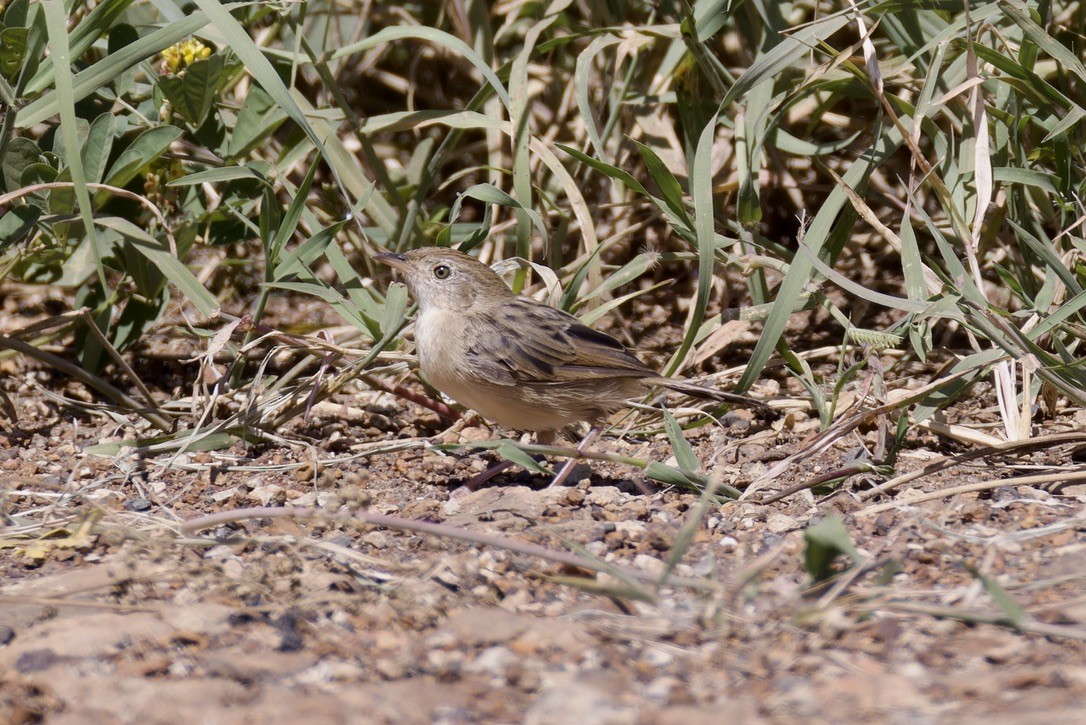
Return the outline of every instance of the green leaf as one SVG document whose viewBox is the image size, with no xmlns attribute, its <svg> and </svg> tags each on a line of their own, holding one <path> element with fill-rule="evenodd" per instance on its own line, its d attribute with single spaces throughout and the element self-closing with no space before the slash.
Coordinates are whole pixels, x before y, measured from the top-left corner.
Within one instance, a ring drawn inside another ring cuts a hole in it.
<svg viewBox="0 0 1086 725">
<path fill-rule="evenodd" d="M 1042 27 L 1033 21 L 1026 6 L 1017 2 L 1009 2 L 1005 0 L 1000 0 L 998 4 L 1005 16 L 1021 27 L 1026 36 L 1057 62 L 1061 70 L 1073 73 L 1082 81 L 1086 81 L 1086 66 L 1074 51 L 1053 37 Z"/>
<path fill-rule="evenodd" d="M 671 171 L 653 149 L 632 138 L 646 164 L 648 172 L 659 189 L 667 206 L 684 225 L 688 229 L 692 229 L 694 225 L 683 203 L 683 189 Z"/>
<path fill-rule="evenodd" d="M 253 40 L 246 29 L 230 13 L 231 6 L 224 5 L 218 0 L 194 0 L 244 65 L 246 70 L 288 116 L 302 129 L 321 155 L 327 159 L 337 186 L 346 199 L 347 191 L 342 180 L 345 174 L 339 163 L 327 150 L 326 143 L 331 143 L 331 139 L 325 138 L 317 132 L 293 95 L 263 51 Z"/>
<path fill-rule="evenodd" d="M 28 19 L 28 0 L 13 0 L 6 5 L 0 14 L 3 24 L 9 27 L 26 27 Z"/>
<path fill-rule="evenodd" d="M 574 90 L 581 121 L 585 125 L 588 137 L 591 142 L 597 156 L 603 156 L 605 152 L 604 142 L 600 135 L 595 116 L 597 111 L 590 99 L 590 95 L 594 89 L 591 79 L 591 75 L 594 70 L 594 62 L 598 54 L 607 48 L 620 42 L 620 38 L 602 35 L 594 38 L 587 48 L 577 56 L 574 78 Z"/>
<path fill-rule="evenodd" d="M 84 237 L 63 263 L 60 276 L 52 279 L 52 283 L 61 288 L 74 288 L 84 284 L 87 279 L 96 271 L 96 259 L 109 257 L 123 241 L 119 234 L 112 232 L 98 234 L 98 248 L 94 250 L 92 243 L 88 238 Z"/>
<path fill-rule="evenodd" d="M 382 339 L 383 333 L 378 321 L 382 314 L 382 306 L 378 304 L 364 282 L 337 245 L 329 245 L 325 255 L 347 293 L 351 304 L 345 305 L 339 311 L 349 320 L 355 323 L 359 330 L 364 332 L 375 340 Z M 361 326 L 355 321 L 361 321 Z"/>
<path fill-rule="evenodd" d="M 993 579 L 985 574 L 975 567 L 967 564 L 966 567 L 972 575 L 980 581 L 991 598 L 1007 617 L 1008 623 L 1014 626 L 1019 626 L 1030 619 L 1028 612 L 1002 587 Z"/>
<path fill-rule="evenodd" d="M 610 292 L 634 281 L 642 276 L 654 266 L 658 255 L 651 253 L 641 253 L 618 270 L 611 274 L 596 287 L 586 294 L 578 297 L 577 301 L 582 304 L 586 299 L 591 299 Z"/>
<path fill-rule="evenodd" d="M 348 222 L 341 221 L 321 230 L 291 251 L 283 256 L 275 270 L 273 276 L 273 281 L 283 281 L 292 276 L 303 274 L 319 258 L 324 255 L 329 245 Z"/>
<path fill-rule="evenodd" d="M 486 130 L 487 129 L 502 130 L 507 128 L 506 124 L 499 119 L 491 118 L 480 113 L 469 111 L 453 111 L 438 109 L 394 112 L 370 116 L 358 127 L 358 132 L 368 135 L 401 131 L 418 131 L 430 125 L 438 124 L 457 129 Z"/>
<path fill-rule="evenodd" d="M 736 163 L 739 180 L 739 188 L 737 210 L 738 221 L 744 227 L 749 229 L 761 221 L 762 215 L 758 176 L 760 168 L 760 156 L 758 152 L 760 137 L 757 133 L 760 129 L 760 124 L 748 122 L 746 114 L 740 114 L 735 121 L 736 131 Z M 755 90 L 760 91 L 759 96 L 764 96 L 764 85 L 758 85 Z"/>
<path fill-rule="evenodd" d="M 172 180 L 166 184 L 170 187 L 185 186 L 207 183 L 213 183 L 228 182 L 238 180 L 258 180 L 266 184 L 268 179 L 250 166 L 228 166 L 220 168 L 216 168 L 194 173 Z"/>
<path fill-rule="evenodd" d="M 185 297 L 202 315 L 210 317 L 219 311 L 218 301 L 199 281 L 191 271 L 173 254 L 165 243 L 156 239 L 139 227 L 126 219 L 115 217 L 100 217 L 95 219 L 96 223 L 119 232 L 142 254 L 161 271 L 164 276 L 180 290 Z"/>
<path fill-rule="evenodd" d="M 92 9 L 71 32 L 69 38 L 71 58 L 77 60 L 101 37 L 106 34 L 134 0 L 104 0 Z M 28 83 L 24 95 L 33 96 L 52 85 L 54 76 L 52 66 L 45 65 Z"/>
<path fill-rule="evenodd" d="M 645 474 L 654 480 L 664 483 L 681 487 L 686 489 L 700 491 L 708 484 L 708 477 L 697 473 L 684 471 L 652 460 L 643 470 Z"/>
<path fill-rule="evenodd" d="M 696 472 L 701 468 L 701 463 L 693 449 L 685 438 L 682 428 L 668 410 L 662 409 L 666 433 L 671 443 L 672 449 L 680 469 L 687 473 Z"/>
<path fill-rule="evenodd" d="M 1052 194 L 1060 194 L 1055 175 L 1044 171 L 1011 167 L 995 167 L 993 171 L 993 181 L 1033 186 Z M 1083 116 L 1079 118 L 1080 122 Z"/>
<path fill-rule="evenodd" d="M 32 230 L 42 214 L 42 210 L 35 206 L 27 205 L 12 208 L 0 218 L 0 250 L 9 245 L 18 242 Z"/>
<path fill-rule="evenodd" d="M 777 292 L 777 297 L 766 320 L 761 334 L 745 370 L 735 389 L 740 391 L 747 390 L 759 376 L 770 356 L 777 347 L 792 313 L 800 304 L 813 275 L 812 253 L 796 256 L 791 264 Z M 844 191 L 838 186 L 833 189 L 820 206 L 803 238 L 814 256 L 821 256 L 830 242 L 831 233 L 841 211 L 848 199 Z M 875 140 L 870 148 L 852 164 L 842 180 L 854 190 L 900 146 L 902 138 L 896 129 L 891 129 Z"/>
<path fill-rule="evenodd" d="M 666 369 L 668 375 L 674 374 L 679 369 L 693 345 L 695 337 L 704 319 L 711 292 L 715 257 L 715 216 L 712 195 L 712 150 L 718 115 L 723 109 L 722 105 L 702 130 L 697 142 L 691 173 L 691 185 L 695 214 L 693 231 L 698 253 L 698 284 L 692 310 L 688 318 L 682 344 L 672 357 Z"/>
<path fill-rule="evenodd" d="M 396 334 L 403 325 L 408 305 L 408 296 L 407 289 L 403 284 L 393 283 L 388 288 L 381 317 L 382 339 L 387 340 Z"/>
<path fill-rule="evenodd" d="M 789 35 L 770 50 L 759 56 L 728 91 L 720 105 L 725 108 L 741 98 L 756 85 L 764 80 L 777 78 L 781 72 L 808 54 L 818 42 L 830 36 L 848 24 L 849 20 L 848 16 L 843 14 L 833 14 L 820 19 Z"/>
<path fill-rule="evenodd" d="M 163 436 L 144 439 L 129 439 L 87 447 L 83 450 L 90 455 L 116 456 L 122 448 L 131 448 L 144 453 L 161 453 L 175 450 L 183 446 L 185 450 L 194 452 L 219 450 L 235 446 L 243 437 L 226 432 L 214 431 L 208 427 L 209 432 L 185 430 Z"/>
<path fill-rule="evenodd" d="M 507 193 L 488 183 L 480 183 L 471 187 L 458 196 L 454 203 L 450 213 L 450 221 L 454 221 L 459 215 L 461 203 L 464 198 L 473 198 L 488 205 L 493 204 L 513 209 L 526 215 L 535 227 L 544 243 L 548 237 L 546 227 L 541 216 L 534 209 L 526 209 L 515 199 Z M 481 228 L 468 239 L 473 243 L 461 248 L 466 251 L 484 236 L 489 229 L 489 224 L 486 229 Z M 451 225 L 444 230 L 446 240 L 451 236 Z"/>
<path fill-rule="evenodd" d="M 275 103 L 271 97 L 260 86 L 253 86 L 249 91 L 239 113 L 227 147 L 227 157 L 237 158 L 246 153 L 259 142 L 269 137 L 288 117 L 285 111 Z"/>
<path fill-rule="evenodd" d="M 102 180 L 112 147 L 115 135 L 115 130 L 121 121 L 110 113 L 105 113 L 98 116 L 91 125 L 82 152 L 84 171 L 89 182 L 98 182 Z"/>
<path fill-rule="evenodd" d="M 43 0 L 41 7 L 44 11 L 50 51 L 50 58 L 53 68 L 61 123 L 58 135 L 68 163 L 67 171 L 70 177 L 81 220 L 93 250 L 97 254 L 100 243 L 93 220 L 93 208 L 82 164 L 81 146 L 78 137 L 78 125 L 73 92 L 69 40 L 66 24 L 64 3 L 59 0 Z M 100 255 L 95 257 L 98 276 L 98 282 L 104 293 L 107 288 L 107 280 Z M 103 332 L 108 329 L 108 307 L 97 315 Z M 89 369 L 95 369 L 97 360 L 92 352 L 86 356 L 94 363 Z"/>
<path fill-rule="evenodd" d="M 24 181 L 24 175 L 27 169 L 33 165 L 39 164 L 43 155 L 37 144 L 29 138 L 19 136 L 11 138 L 4 153 L 2 165 L 4 189 L 8 191 L 13 191 L 29 184 Z M 55 176 L 55 168 L 51 175 Z M 49 168 L 45 164 L 40 165 Z"/>
<path fill-rule="evenodd" d="M 75 326 L 75 350 L 81 366 L 90 373 L 98 373 L 104 365 L 103 356 L 105 352 L 102 342 L 98 335 L 92 332 L 84 320 L 80 319 Z M 92 281 L 78 289 L 75 298 L 77 306 L 91 308 L 90 324 L 95 325 L 105 338 L 109 338 L 113 306 L 104 302 L 101 288 L 96 282 Z"/>
<path fill-rule="evenodd" d="M 591 326 L 605 315 L 629 301 L 639 296 L 650 293 L 672 283 L 665 279 L 656 284 L 641 288 L 621 296 L 612 299 L 589 311 L 579 315 L 579 319 L 586 325 Z"/>
<path fill-rule="evenodd" d="M 513 441 L 503 440 L 499 444 L 495 450 L 498 455 L 529 471 L 540 474 L 553 475 L 553 471 L 537 462 L 534 458 L 522 450 Z"/>
<path fill-rule="evenodd" d="M 853 545 L 842 519 L 837 516 L 830 516 L 805 530 L 804 535 L 807 545 L 805 556 L 805 568 L 814 582 L 823 581 L 833 575 L 833 565 L 839 556 L 845 556 L 854 563 L 860 561 L 860 555 Z"/>
<path fill-rule="evenodd" d="M 271 251 L 274 247 L 273 237 L 282 220 L 282 210 L 278 202 L 275 191 L 271 185 L 264 185 L 258 219 L 259 237 L 263 244 L 263 250 L 268 260 L 267 272 L 271 271 L 276 260 L 271 257 Z"/>
<path fill-rule="evenodd" d="M 106 86 L 138 63 L 156 54 L 187 37 L 207 24 L 207 18 L 201 13 L 194 13 L 150 34 L 97 62 L 71 79 L 71 92 L 76 102 Z M 50 118 L 59 112 L 61 100 L 58 90 L 53 90 L 28 104 L 17 112 L 15 124 L 17 128 L 27 128 Z"/>
<path fill-rule="evenodd" d="M 129 348 L 137 342 L 148 328 L 158 320 L 165 311 L 168 305 L 170 297 L 168 290 L 163 289 L 153 297 L 130 297 L 126 302 L 114 326 L 111 342 L 118 351 L 123 351 Z"/>
<path fill-rule="evenodd" d="M 676 216 L 667 202 L 653 195 L 635 178 L 627 171 L 589 156 L 570 146 L 559 143 L 554 145 L 585 164 L 611 178 L 621 182 L 631 190 L 648 198 L 672 221 L 676 232 L 688 240 L 693 240 L 693 231 L 685 225 L 681 218 Z"/>
<path fill-rule="evenodd" d="M 216 53 L 207 58 L 196 61 L 186 67 L 183 75 L 158 75 L 156 82 L 173 109 L 195 128 L 202 125 L 218 96 L 220 83 L 223 74 L 224 62 L 222 54 Z"/>
<path fill-rule="evenodd" d="M 733 10 L 739 5 L 732 0 L 700 0 L 694 4 L 695 34 L 698 41 L 703 42 L 707 41 L 721 29 L 732 15 Z M 763 15 L 765 11 L 759 10 Z"/>
<path fill-rule="evenodd" d="M 23 67 L 23 63 L 27 50 L 27 40 L 29 32 L 27 28 L 17 28 L 10 27 L 0 30 L 0 75 L 12 81 Z"/>
<path fill-rule="evenodd" d="M 916 301 L 928 299 L 929 293 L 924 277 L 924 265 L 914 229 L 909 218 L 904 215 L 899 231 L 899 238 L 901 242 L 901 261 L 906 290 L 910 299 Z"/>
<path fill-rule="evenodd" d="M 306 207 L 307 198 L 319 163 L 315 160 L 308 165 L 308 171 L 297 189 L 286 213 L 282 218 L 268 247 L 265 251 L 270 269 L 274 268 L 278 263 L 287 244 L 296 231 L 303 212 Z M 265 188 L 270 191 L 270 186 Z M 274 203 L 274 195 L 271 202 Z"/>
<path fill-rule="evenodd" d="M 17 84 L 13 91 L 19 96 L 25 97 L 25 80 L 35 76 L 44 61 L 48 59 L 46 49 L 48 35 L 45 16 L 40 2 L 36 2 L 31 5 L 28 0 L 14 0 L 6 5 L 3 15 L 3 25 L 10 28 L 26 28 L 28 32 L 26 50 L 23 54 L 23 61 L 16 77 L 13 81 Z M 2 99 L 8 103 L 12 103 L 15 97 L 6 97 Z M 9 96 L 6 91 L 3 96 Z"/>
<path fill-rule="evenodd" d="M 863 132 L 858 131 L 840 140 L 820 143 L 816 143 L 799 138 L 778 127 L 771 135 L 772 145 L 784 152 L 802 156 L 818 156 L 837 153 L 850 147 Z"/>
<path fill-rule="evenodd" d="M 642 184 L 627 171 L 589 156 L 575 148 L 558 142 L 556 146 L 583 163 L 611 178 L 619 181 L 632 190 L 647 197 L 654 198 Z"/>
<path fill-rule="evenodd" d="M 144 168 L 168 149 L 170 145 L 182 135 L 183 131 L 175 126 L 163 125 L 144 131 L 120 154 L 112 166 L 107 177 L 106 184 L 114 186 L 123 187 L 129 182 Z"/>
<path fill-rule="evenodd" d="M 140 36 L 136 28 L 126 23 L 119 23 L 111 28 L 106 42 L 108 54 L 112 55 L 118 53 L 133 44 L 139 42 Z M 118 98 L 130 97 L 136 88 L 137 75 L 140 71 L 136 68 L 128 68 L 111 81 L 106 91 Z M 141 87 L 139 92 L 143 92 Z"/>
<path fill-rule="evenodd" d="M 835 270 L 817 257 L 813 251 L 805 244 L 801 244 L 796 260 L 803 258 L 814 267 L 817 272 L 836 284 L 846 291 L 862 299 L 891 308 L 913 313 L 925 312 L 930 307 L 926 301 L 917 301 L 885 294 L 867 288 Z"/>
<path fill-rule="evenodd" d="M 355 42 L 336 50 L 329 60 L 336 60 L 398 39 L 415 39 L 424 40 L 447 48 L 461 55 L 472 64 L 485 79 L 507 108 L 510 104 L 510 99 L 508 94 L 497 75 L 485 59 L 462 40 L 450 34 L 435 28 L 402 25 L 385 28 L 360 41 Z M 206 0 L 196 0 L 202 5 Z"/>
</svg>

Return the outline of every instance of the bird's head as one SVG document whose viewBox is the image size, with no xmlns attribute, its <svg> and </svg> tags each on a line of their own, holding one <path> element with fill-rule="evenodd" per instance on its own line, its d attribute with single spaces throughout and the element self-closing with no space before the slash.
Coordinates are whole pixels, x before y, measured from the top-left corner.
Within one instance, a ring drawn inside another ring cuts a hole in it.
<svg viewBox="0 0 1086 725">
<path fill-rule="evenodd" d="M 464 253 L 452 249 L 435 247 L 425 247 L 401 253 L 388 253 L 377 255 L 375 259 L 399 271 L 404 277 L 406 283 L 422 312 L 433 310 L 466 311 L 482 300 L 501 300 L 514 295 L 499 275 L 484 264 Z"/>
</svg>

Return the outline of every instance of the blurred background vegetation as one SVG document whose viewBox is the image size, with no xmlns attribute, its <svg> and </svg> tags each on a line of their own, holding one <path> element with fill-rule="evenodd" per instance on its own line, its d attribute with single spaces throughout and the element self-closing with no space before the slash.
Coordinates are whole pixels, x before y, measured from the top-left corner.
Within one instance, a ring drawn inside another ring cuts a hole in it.
<svg viewBox="0 0 1086 725">
<path fill-rule="evenodd" d="M 841 395 L 851 381 L 865 384 L 846 406 L 853 415 L 880 416 L 888 444 L 874 458 L 886 461 L 912 428 L 978 388 L 998 410 L 994 439 L 1028 439 L 1036 424 L 1082 404 L 1086 391 L 1082 352 L 1085 267 L 1083 263 L 1086 10 L 1081 2 L 890 0 L 878 2 L 719 0 L 644 2 L 618 0 L 220 3 L 215 0 L 4 1 L 0 29 L 0 288 L 8 315 L 0 348 L 72 374 L 177 442 L 221 444 L 248 430 L 271 431 L 362 369 L 381 370 L 404 322 L 408 300 L 370 261 L 381 250 L 454 243 L 511 273 L 510 284 L 639 341 L 647 308 L 678 330 L 660 363 L 669 373 L 717 373 L 742 361 L 732 384 L 744 391 L 769 375 L 803 393 L 827 429 L 845 413 Z M 344 338 L 359 355 L 336 375 L 312 374 L 313 361 L 338 357 L 343 350 L 310 334 L 278 342 L 307 348 L 306 362 L 255 385 L 261 365 L 229 367 L 204 389 L 209 400 L 229 389 L 248 391 L 243 411 L 163 402 L 150 371 L 127 355 L 164 324 L 198 342 L 205 354 L 245 359 L 263 334 L 270 295 L 307 296 L 331 305 L 355 332 Z M 16 315 L 31 290 L 48 289 L 61 307 L 23 320 Z"/>
</svg>

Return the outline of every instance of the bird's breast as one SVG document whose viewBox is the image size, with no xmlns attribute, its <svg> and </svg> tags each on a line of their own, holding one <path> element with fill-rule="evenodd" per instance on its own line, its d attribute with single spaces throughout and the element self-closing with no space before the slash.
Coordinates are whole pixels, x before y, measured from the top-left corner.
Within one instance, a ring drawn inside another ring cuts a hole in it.
<svg viewBox="0 0 1086 725">
<path fill-rule="evenodd" d="M 556 430 L 585 417 L 563 407 L 557 410 L 535 395 L 531 387 L 503 384 L 472 374 L 467 352 L 475 337 L 470 322 L 463 315 L 451 312 L 430 310 L 417 317 L 415 336 L 420 367 L 430 384 L 463 406 L 470 408 L 491 421 L 503 426 L 519 430 Z"/>
<path fill-rule="evenodd" d="M 433 385 L 441 389 L 441 381 L 454 376 L 457 368 L 457 360 L 462 359 L 464 354 L 462 342 L 467 333 L 465 319 L 445 310 L 424 310 L 417 317 L 415 335 L 416 349 L 421 369 Z"/>
</svg>

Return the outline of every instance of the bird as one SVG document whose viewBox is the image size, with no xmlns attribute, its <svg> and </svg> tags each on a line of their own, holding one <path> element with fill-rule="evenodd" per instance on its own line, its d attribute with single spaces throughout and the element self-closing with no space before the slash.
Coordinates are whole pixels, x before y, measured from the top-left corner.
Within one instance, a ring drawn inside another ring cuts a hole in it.
<svg viewBox="0 0 1086 725">
<path fill-rule="evenodd" d="M 661 376 L 610 335 L 587 326 L 567 312 L 512 291 L 494 270 L 466 253 L 444 247 L 422 247 L 399 253 L 381 253 L 374 259 L 400 272 L 418 306 L 414 335 L 420 369 L 429 383 L 453 400 L 498 425 L 515 430 L 535 432 L 538 441 L 546 445 L 570 425 L 586 421 L 592 428 L 577 448 L 581 454 L 593 443 L 610 415 L 658 387 L 717 402 L 769 410 L 763 401 L 702 386 L 686 379 Z M 549 485 L 562 486 L 574 466 L 572 458 Z M 483 481 L 497 472 L 492 470 L 483 474 Z"/>
</svg>

